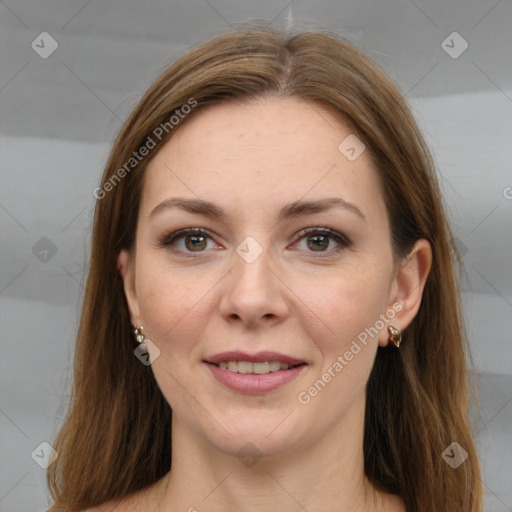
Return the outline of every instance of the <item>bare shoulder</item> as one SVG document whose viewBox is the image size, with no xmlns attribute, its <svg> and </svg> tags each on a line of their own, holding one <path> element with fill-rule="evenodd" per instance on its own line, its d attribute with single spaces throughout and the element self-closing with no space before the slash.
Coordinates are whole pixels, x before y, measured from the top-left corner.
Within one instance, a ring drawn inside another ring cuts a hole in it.
<svg viewBox="0 0 512 512">
<path fill-rule="evenodd" d="M 156 506 L 156 500 L 155 493 L 156 487 L 155 485 L 148 488 L 140 490 L 120 499 L 111 500 L 100 505 L 83 510 L 82 512 L 140 512 L 149 508 Z"/>
<path fill-rule="evenodd" d="M 82 511 L 83 512 L 136 512 L 137 509 L 133 501 L 125 498 L 120 500 L 110 501 L 94 507 L 92 507 Z"/>
<path fill-rule="evenodd" d="M 156 510 L 159 502 L 161 500 L 166 489 L 166 483 L 171 475 L 169 471 L 166 476 L 144 488 L 134 492 L 124 497 L 109 501 L 97 506 L 86 509 L 80 512 L 145 512 L 148 510 Z"/>
</svg>

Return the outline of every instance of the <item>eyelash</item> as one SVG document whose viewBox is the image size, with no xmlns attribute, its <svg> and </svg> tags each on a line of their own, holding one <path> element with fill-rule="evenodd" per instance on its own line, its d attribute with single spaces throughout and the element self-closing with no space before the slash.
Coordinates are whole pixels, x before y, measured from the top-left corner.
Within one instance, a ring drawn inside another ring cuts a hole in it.
<svg viewBox="0 0 512 512">
<path fill-rule="evenodd" d="M 304 229 L 297 233 L 297 242 L 308 236 L 317 235 L 327 236 L 334 240 L 339 244 L 336 248 L 325 251 L 307 251 L 316 257 L 325 257 L 324 255 L 330 256 L 338 253 L 342 250 L 351 246 L 352 242 L 343 234 L 329 228 L 321 227 L 310 227 Z M 213 240 L 212 233 L 203 228 L 186 228 L 175 231 L 169 234 L 165 235 L 160 243 L 160 247 L 169 249 L 173 252 L 178 253 L 187 257 L 195 257 L 193 251 L 188 251 L 184 252 L 171 247 L 174 242 L 188 235 L 203 235 Z M 205 251 L 196 251 L 200 253 Z"/>
</svg>

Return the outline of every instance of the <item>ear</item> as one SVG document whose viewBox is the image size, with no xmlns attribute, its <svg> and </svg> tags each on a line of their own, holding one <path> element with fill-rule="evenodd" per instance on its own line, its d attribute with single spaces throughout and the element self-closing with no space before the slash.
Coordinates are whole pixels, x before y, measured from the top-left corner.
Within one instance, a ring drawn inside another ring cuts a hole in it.
<svg viewBox="0 0 512 512">
<path fill-rule="evenodd" d="M 135 257 L 128 251 L 123 249 L 118 256 L 118 268 L 123 280 L 125 296 L 127 301 L 131 322 L 133 325 L 137 326 L 141 325 L 139 306 L 138 305 L 135 286 Z"/>
<path fill-rule="evenodd" d="M 418 311 L 421 303 L 424 288 L 431 268 L 432 260 L 432 250 L 429 242 L 424 239 L 420 239 L 415 244 L 407 257 L 401 261 L 391 284 L 390 302 L 388 307 L 396 312 L 395 316 L 389 323 L 395 327 L 402 331 L 412 322 Z M 388 343 L 388 333 L 387 328 L 381 331 L 379 338 L 379 346 L 386 346 Z"/>
</svg>

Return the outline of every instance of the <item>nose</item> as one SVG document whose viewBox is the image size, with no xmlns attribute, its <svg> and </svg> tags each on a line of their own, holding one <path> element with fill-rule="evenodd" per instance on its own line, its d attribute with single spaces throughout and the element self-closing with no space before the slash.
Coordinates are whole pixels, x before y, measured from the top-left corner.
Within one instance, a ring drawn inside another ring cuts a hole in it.
<svg viewBox="0 0 512 512">
<path fill-rule="evenodd" d="M 234 263 L 227 278 L 227 283 L 220 304 L 220 311 L 223 318 L 230 323 L 241 323 L 247 328 L 253 328 L 259 325 L 270 326 L 281 322 L 289 315 L 289 309 L 286 298 L 288 289 L 278 271 L 272 263 L 272 259 L 268 250 L 264 249 L 262 253 L 255 259 L 245 257 L 242 251 L 234 255 Z"/>
</svg>

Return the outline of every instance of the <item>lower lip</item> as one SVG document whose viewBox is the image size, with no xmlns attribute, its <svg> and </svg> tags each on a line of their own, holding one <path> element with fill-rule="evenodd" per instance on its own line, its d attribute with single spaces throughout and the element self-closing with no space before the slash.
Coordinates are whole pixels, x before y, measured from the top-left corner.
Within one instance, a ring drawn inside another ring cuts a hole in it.
<svg viewBox="0 0 512 512">
<path fill-rule="evenodd" d="M 293 380 L 305 369 L 306 365 L 302 365 L 286 370 L 281 370 L 264 374 L 242 374 L 223 369 L 211 363 L 205 363 L 218 381 L 222 384 L 234 391 L 247 394 L 260 394 L 272 391 L 281 387 Z"/>
</svg>

